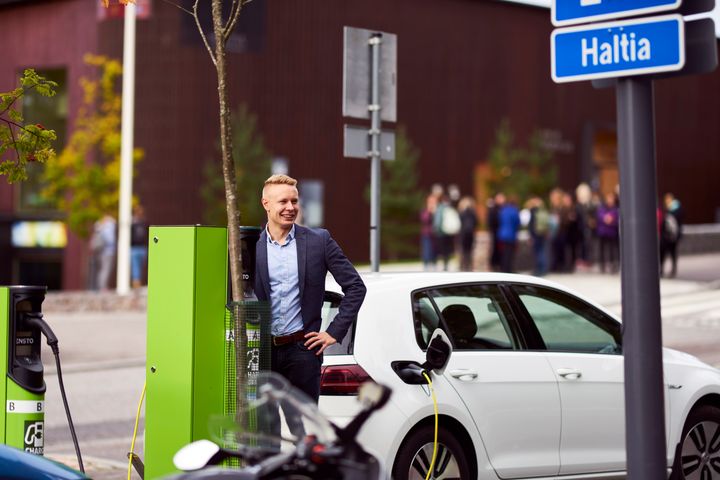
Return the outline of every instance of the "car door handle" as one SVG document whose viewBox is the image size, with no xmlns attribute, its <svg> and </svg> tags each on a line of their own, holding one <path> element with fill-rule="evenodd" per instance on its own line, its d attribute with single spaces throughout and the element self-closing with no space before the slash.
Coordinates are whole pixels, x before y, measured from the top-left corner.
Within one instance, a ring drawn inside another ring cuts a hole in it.
<svg viewBox="0 0 720 480">
<path fill-rule="evenodd" d="M 582 375 L 581 371 L 575 369 L 565 368 L 561 368 L 557 370 L 557 374 L 562 377 L 568 380 L 575 380 L 579 379 Z"/>
<path fill-rule="evenodd" d="M 451 376 L 459 380 L 464 381 L 470 381 L 475 380 L 478 376 L 477 372 L 471 370 L 461 369 L 453 370 L 449 372 Z"/>
</svg>

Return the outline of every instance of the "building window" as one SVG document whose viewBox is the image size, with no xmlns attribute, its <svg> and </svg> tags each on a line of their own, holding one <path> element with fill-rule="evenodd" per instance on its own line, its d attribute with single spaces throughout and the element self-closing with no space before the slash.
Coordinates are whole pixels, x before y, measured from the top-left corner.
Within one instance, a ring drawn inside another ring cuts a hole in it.
<svg viewBox="0 0 720 480">
<path fill-rule="evenodd" d="M 318 180 L 300 180 L 298 183 L 301 208 L 302 224 L 308 227 L 322 227 L 324 222 L 323 215 L 323 201 L 324 185 L 322 181 Z"/>
<path fill-rule="evenodd" d="M 23 98 L 22 110 L 25 120 L 29 123 L 42 124 L 45 128 L 55 130 L 58 139 L 54 142 L 53 147 L 58 155 L 65 146 L 67 130 L 68 102 L 67 87 L 67 74 L 65 69 L 49 69 L 45 70 L 37 70 L 38 74 L 58 84 L 55 97 L 45 97 L 30 89 Z M 19 184 L 18 210 L 24 211 L 45 212 L 54 210 L 54 206 L 40 195 L 43 188 L 42 180 L 43 164 L 28 164 L 28 180 Z"/>
</svg>

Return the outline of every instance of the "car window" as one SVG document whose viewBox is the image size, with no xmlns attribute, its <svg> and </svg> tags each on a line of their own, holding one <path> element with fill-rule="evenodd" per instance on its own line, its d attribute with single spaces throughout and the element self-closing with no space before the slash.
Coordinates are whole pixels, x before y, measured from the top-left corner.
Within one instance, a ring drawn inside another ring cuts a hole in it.
<svg viewBox="0 0 720 480">
<path fill-rule="evenodd" d="M 324 300 L 321 312 L 322 320 L 321 331 L 325 331 L 337 314 L 340 303 L 343 297 L 341 294 L 334 292 L 325 292 Z M 355 322 L 353 322 L 344 338 L 336 343 L 327 347 L 323 353 L 325 355 L 344 355 L 353 353 L 353 345 Z"/>
<path fill-rule="evenodd" d="M 515 286 L 514 288 L 541 336 L 547 350 L 562 352 L 577 352 L 607 354 L 621 354 L 621 328 L 617 322 L 596 308 L 572 296 L 553 289 L 530 286 Z"/>
<path fill-rule="evenodd" d="M 416 337 L 420 346 L 425 349 L 433 331 L 440 326 L 452 340 L 454 349 L 463 350 L 514 349 L 517 345 L 506 318 L 503 298 L 497 287 L 490 285 L 461 285 L 434 288 L 430 290 L 415 293 L 413 297 L 413 309 Z"/>
</svg>

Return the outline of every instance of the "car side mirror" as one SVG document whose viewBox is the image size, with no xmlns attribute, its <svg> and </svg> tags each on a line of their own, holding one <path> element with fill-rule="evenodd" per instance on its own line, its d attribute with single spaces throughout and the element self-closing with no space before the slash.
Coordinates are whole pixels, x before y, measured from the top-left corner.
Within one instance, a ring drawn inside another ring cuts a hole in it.
<svg viewBox="0 0 720 480">
<path fill-rule="evenodd" d="M 446 333 L 438 327 L 433 333 L 426 352 L 426 361 L 422 366 L 423 368 L 434 371 L 437 375 L 442 375 L 449 361 L 452 351 L 452 345 Z"/>
</svg>

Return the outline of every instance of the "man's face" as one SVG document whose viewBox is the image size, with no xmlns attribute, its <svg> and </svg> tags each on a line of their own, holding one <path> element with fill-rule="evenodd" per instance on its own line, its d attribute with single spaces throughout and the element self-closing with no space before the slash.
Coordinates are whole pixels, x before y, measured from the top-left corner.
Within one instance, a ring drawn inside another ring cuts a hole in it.
<svg viewBox="0 0 720 480">
<path fill-rule="evenodd" d="M 268 223 L 272 226 L 288 229 L 293 225 L 297 217 L 299 211 L 298 192 L 297 188 L 293 186 L 284 184 L 274 184 L 265 186 L 262 200 L 262 204 L 267 213 Z"/>
</svg>

